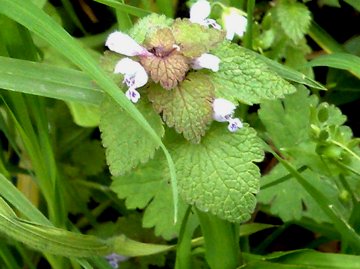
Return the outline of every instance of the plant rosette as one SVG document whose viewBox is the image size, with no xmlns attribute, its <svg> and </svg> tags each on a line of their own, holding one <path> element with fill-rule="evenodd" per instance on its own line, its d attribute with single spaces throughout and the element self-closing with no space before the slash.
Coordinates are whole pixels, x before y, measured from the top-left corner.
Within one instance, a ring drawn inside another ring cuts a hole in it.
<svg viewBox="0 0 360 269">
<path fill-rule="evenodd" d="M 105 45 L 111 50 L 103 58 L 104 68 L 109 71 L 128 97 L 151 124 L 161 138 L 166 133 L 170 135 L 163 141 L 169 149 L 175 162 L 179 192 L 183 201 L 231 222 L 242 222 L 248 220 L 256 204 L 255 195 L 258 191 L 260 174 L 259 169 L 253 162 L 262 161 L 263 151 L 255 130 L 236 116 L 236 108 L 239 102 L 250 105 L 269 99 L 276 99 L 296 90 L 293 86 L 281 78 L 250 52 L 243 48 L 226 40 L 226 33 L 217 27 L 205 12 L 201 20 L 192 14 L 189 19 L 168 19 L 163 16 L 153 14 L 140 20 L 127 34 L 118 31 L 109 35 Z M 134 169 L 147 169 L 146 164 L 154 155 L 159 145 L 148 139 L 141 126 L 131 120 L 128 115 L 109 100 L 104 100 L 100 127 L 110 170 L 118 182 L 128 177 Z M 174 135 L 164 127 L 163 123 L 185 137 L 170 138 Z M 129 197 L 122 190 L 117 189 L 119 197 Z M 164 171 L 163 178 L 167 178 L 168 174 Z M 157 160 L 158 165 L 166 160 Z M 222 125 L 227 123 L 227 129 Z"/>
</svg>

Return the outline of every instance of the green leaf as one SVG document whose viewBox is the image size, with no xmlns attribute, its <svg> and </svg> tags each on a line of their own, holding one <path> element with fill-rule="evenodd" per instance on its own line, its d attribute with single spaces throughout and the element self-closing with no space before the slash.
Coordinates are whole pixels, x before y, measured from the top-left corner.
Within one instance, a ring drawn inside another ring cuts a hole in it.
<svg viewBox="0 0 360 269">
<path fill-rule="evenodd" d="M 99 173 L 104 169 L 105 163 L 105 157 L 104 150 L 101 145 L 100 141 L 94 140 L 86 141 L 81 144 L 77 147 L 75 147 L 71 157 L 76 166 L 80 168 L 82 173 L 86 175 L 95 175 Z"/>
<path fill-rule="evenodd" d="M 80 104 L 82 103 L 68 102 L 67 103 L 67 104 L 73 117 L 75 123 L 80 126 L 85 127 L 97 127 L 99 124 L 100 119 L 100 115 L 99 106 Z"/>
<path fill-rule="evenodd" d="M 273 168 L 270 174 L 262 177 L 261 182 L 262 186 L 270 186 L 263 189 L 262 187 L 257 196 L 259 203 L 270 205 L 270 210 L 271 214 L 278 216 L 285 222 L 292 221 L 297 221 L 304 217 L 307 217 L 319 223 L 324 222 L 332 222 L 323 211 L 322 211 L 317 202 L 297 181 L 296 179 L 291 176 L 286 180 L 278 182 L 278 180 L 288 175 L 288 171 L 281 165 L 278 165 L 274 168 Z M 343 212 L 349 213 L 342 207 L 338 197 L 338 191 L 331 181 L 325 178 L 320 178 L 320 175 L 308 169 L 301 173 L 311 185 L 319 190 L 333 202 L 335 207 L 340 208 L 342 213 Z"/>
<path fill-rule="evenodd" d="M 154 144 L 160 145 L 166 157 L 170 170 L 175 216 L 177 216 L 177 184 L 175 168 L 173 161 L 168 151 L 155 130 L 150 125 L 144 117 L 119 89 L 106 73 L 99 67 L 97 62 L 62 28 L 43 11 L 30 2 L 25 5 L 22 0 L 0 0 L 0 13 L 5 15 L 23 25 L 45 40 L 80 68 L 86 72 L 110 97 L 130 115 L 132 119 L 138 123 L 148 136 L 152 139 Z M 129 10 L 128 4 L 124 7 Z M 114 2 L 121 6 L 122 4 Z M 137 12 L 140 10 L 135 8 Z"/>
<path fill-rule="evenodd" d="M 308 138 L 310 122 L 310 107 L 315 106 L 318 102 L 317 98 L 314 96 L 309 97 L 308 92 L 305 88 L 301 87 L 296 93 L 287 96 L 284 101 L 278 100 L 262 102 L 259 114 L 260 119 L 265 126 L 269 135 L 276 147 L 284 149 L 298 145 Z"/>
<path fill-rule="evenodd" d="M 259 103 L 267 99 L 275 99 L 283 96 L 296 90 L 293 86 L 284 80 L 275 73 L 271 71 L 265 63 L 255 57 L 245 49 L 235 44 L 229 42 L 225 42 L 213 52 L 211 52 L 221 59 L 219 72 L 210 73 L 210 78 L 215 86 L 215 95 L 217 98 L 221 97 L 235 102 L 239 101 L 248 104 Z"/>
<path fill-rule="evenodd" d="M 171 201 L 171 190 L 166 172 L 166 167 L 164 158 L 160 154 L 156 154 L 155 158 L 146 163 L 139 166 L 130 173 L 123 176 L 114 177 L 111 187 L 114 192 L 122 199 L 126 199 L 126 207 L 130 209 L 142 209 L 146 208 L 143 219 L 143 227 L 155 227 L 155 234 L 160 235 L 167 240 L 174 238 L 178 232 L 180 227 L 180 222 L 174 224 L 173 219 L 173 215 L 172 204 L 168 202 Z M 180 214 L 184 213 L 184 207 L 180 203 Z"/>
<path fill-rule="evenodd" d="M 213 85 L 208 80 L 207 76 L 200 73 L 189 73 L 186 79 L 178 86 L 176 88 L 169 91 L 162 88 L 158 85 L 154 84 L 149 88 L 149 98 L 157 112 L 162 114 L 164 120 L 169 127 L 174 127 L 177 132 L 182 133 L 186 139 L 198 144 L 201 138 L 205 133 L 207 126 L 212 121 L 212 102 L 214 95 Z"/>
<path fill-rule="evenodd" d="M 114 176 L 121 175 L 136 167 L 140 162 L 144 163 L 153 157 L 155 151 L 160 145 L 152 140 L 146 138 L 146 133 L 142 127 L 112 101 L 108 99 L 103 102 L 101 107 L 102 115 L 101 113 L 100 128 L 102 135 L 102 140 L 103 144 L 106 149 L 106 156 L 111 172 Z M 154 111 L 150 104 L 146 100 L 144 97 L 137 104 L 137 108 L 144 116 L 159 136 L 162 137 L 164 133 L 164 130 L 161 119 Z"/>
<path fill-rule="evenodd" d="M 101 3 L 107 5 L 107 6 L 115 8 L 115 9 L 125 13 L 139 17 L 144 17 L 151 14 L 151 12 L 147 10 L 143 9 L 130 5 L 122 3 L 118 2 L 120 1 L 108 0 L 95 0 L 95 2 Z"/>
<path fill-rule="evenodd" d="M 71 101 L 99 105 L 103 97 L 103 93 L 93 82 L 90 77 L 83 72 L 73 69 L 60 67 L 28 61 L 4 57 L 0 56 L 0 87 L 3 89 L 42 96 L 59 99 L 66 101 Z"/>
<path fill-rule="evenodd" d="M 173 25 L 172 29 L 176 42 L 180 46 L 180 50 L 183 54 L 185 56 L 192 58 L 197 57 L 211 49 L 215 48 L 218 44 L 224 40 L 225 34 L 223 31 L 220 31 L 213 28 L 208 28 L 199 24 L 195 23 L 191 23 L 188 19 L 176 19 Z"/>
<path fill-rule="evenodd" d="M 359 78 L 360 78 L 360 57 L 351 54 L 345 53 L 334 53 L 332 54 L 326 55 L 322 55 L 314 59 L 307 64 L 310 66 L 326 66 L 341 69 L 346 70 L 350 72 Z"/>
<path fill-rule="evenodd" d="M 326 253 L 314 251 L 315 250 L 300 249 L 300 250 L 284 252 L 277 252 L 264 256 L 250 254 L 244 253 L 244 259 L 249 269 L 271 269 L 275 268 L 282 269 L 292 269 L 296 268 L 301 269 L 357 269 L 360 265 L 360 256 L 335 253 Z"/>
<path fill-rule="evenodd" d="M 251 214 L 255 207 L 256 201 L 254 194 L 258 192 L 260 172 L 257 166 L 253 162 L 262 160 L 263 154 L 261 144 L 254 130 L 246 125 L 235 133 L 230 133 L 223 124 L 217 123 L 212 123 L 214 125 L 204 138 L 200 144 L 190 144 L 185 141 L 177 141 L 176 145 L 172 146 L 172 150 L 177 169 L 179 191 L 184 201 L 195 206 L 202 211 L 211 213 L 223 219 L 233 222 L 243 222 L 249 219 Z"/>
<path fill-rule="evenodd" d="M 355 9 L 360 12 L 360 2 L 357 0 L 344 0 L 345 2 L 354 7 L 354 9 Z"/>
<path fill-rule="evenodd" d="M 276 7 L 275 10 L 276 17 L 280 23 L 281 27 L 289 38 L 296 43 L 302 39 L 307 32 L 310 26 L 311 20 L 311 14 L 307 7 L 303 4 L 296 2 L 290 2 L 280 1 Z"/>
<path fill-rule="evenodd" d="M 169 18 L 164 15 L 160 15 L 155 13 L 138 20 L 137 23 L 130 29 L 129 34 L 132 37 L 139 43 L 143 43 L 146 37 L 151 35 L 159 29 L 166 28 L 170 27 L 173 22 L 173 19 Z"/>
</svg>

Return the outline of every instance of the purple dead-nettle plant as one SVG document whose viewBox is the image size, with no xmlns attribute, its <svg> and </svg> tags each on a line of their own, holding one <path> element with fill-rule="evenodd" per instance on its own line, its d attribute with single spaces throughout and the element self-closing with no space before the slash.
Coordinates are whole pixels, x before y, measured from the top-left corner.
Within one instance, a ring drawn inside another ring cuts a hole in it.
<svg viewBox="0 0 360 269">
<path fill-rule="evenodd" d="M 228 122 L 228 130 L 231 132 L 235 132 L 239 129 L 243 127 L 243 125 L 239 118 L 233 118 L 236 107 L 236 105 L 229 101 L 225 99 L 221 98 L 218 98 L 213 101 L 213 118 L 215 121 L 222 122 Z"/>
<path fill-rule="evenodd" d="M 182 53 L 181 48 L 176 42 L 173 34 L 170 28 L 164 28 L 158 30 L 155 34 L 147 39 L 143 45 L 138 44 L 135 40 L 128 35 L 118 31 L 110 34 L 105 44 L 110 50 L 123 55 L 132 57 L 137 56 L 139 61 L 128 58 L 121 59 L 115 66 L 114 73 L 121 74 L 124 76 L 123 83 L 127 85 L 126 97 L 134 103 L 138 102 L 140 95 L 137 89 L 145 85 L 148 81 L 149 76 L 155 83 L 159 83 L 165 89 L 170 90 L 176 87 L 180 82 L 184 80 L 188 71 L 192 68 L 197 70 L 205 68 L 217 72 L 219 68 L 220 59 L 216 56 L 206 53 L 194 58 L 189 58 Z"/>
</svg>

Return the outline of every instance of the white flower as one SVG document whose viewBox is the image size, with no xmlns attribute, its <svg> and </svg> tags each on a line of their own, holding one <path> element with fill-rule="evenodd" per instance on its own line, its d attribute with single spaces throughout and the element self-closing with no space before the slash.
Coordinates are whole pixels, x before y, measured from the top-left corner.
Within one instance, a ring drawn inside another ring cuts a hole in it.
<svg viewBox="0 0 360 269">
<path fill-rule="evenodd" d="M 228 122 L 228 130 L 231 132 L 235 132 L 239 129 L 243 127 L 243 125 L 239 118 L 233 118 L 234 110 L 236 109 L 236 105 L 229 101 L 225 99 L 221 98 L 218 98 L 214 100 L 213 105 L 213 119 L 219 122 Z"/>
<path fill-rule="evenodd" d="M 247 27 L 247 19 L 241 13 L 241 11 L 235 8 L 229 8 L 228 11 L 227 11 L 223 13 L 223 17 L 224 27 L 227 32 L 226 37 L 229 41 L 233 39 L 235 34 L 237 34 L 240 38 L 243 37 Z"/>
<path fill-rule="evenodd" d="M 215 20 L 207 18 L 209 16 L 211 11 L 211 7 L 209 2 L 205 0 L 199 0 L 191 6 L 190 11 L 190 20 L 192 23 L 196 23 L 200 24 L 204 26 L 209 26 L 209 25 L 216 29 L 221 30 L 221 25 L 217 24 Z"/>
<path fill-rule="evenodd" d="M 205 53 L 199 57 L 193 60 L 192 63 L 192 68 L 197 70 L 199 69 L 206 68 L 216 72 L 219 70 L 220 59 L 216 56 L 211 54 Z"/>
<path fill-rule="evenodd" d="M 110 34 L 107 39 L 105 45 L 112 51 L 128 56 L 150 55 L 152 54 L 145 49 L 147 48 L 145 48 L 140 45 L 133 39 L 130 36 L 119 31 L 117 31 Z"/>
<path fill-rule="evenodd" d="M 135 103 L 139 100 L 140 96 L 139 92 L 135 89 L 142 87 L 147 83 L 148 79 L 148 75 L 145 70 L 141 64 L 129 58 L 123 58 L 116 64 L 115 68 L 114 73 L 118 74 L 119 73 L 124 75 L 123 83 L 125 83 L 129 88 L 125 95 L 134 103 Z"/>
<path fill-rule="evenodd" d="M 243 125 L 241 121 L 239 120 L 241 119 L 236 118 L 232 118 L 227 122 L 229 122 L 228 129 L 231 132 L 235 132 L 239 129 L 243 127 Z"/>
<path fill-rule="evenodd" d="M 134 88 L 129 88 L 126 92 L 125 94 L 127 98 L 133 102 L 133 103 L 137 103 L 140 98 L 140 93 Z"/>
<path fill-rule="evenodd" d="M 232 117 L 236 108 L 236 106 L 231 102 L 225 99 L 221 98 L 218 98 L 214 100 L 212 105 L 213 107 L 213 119 L 219 122 L 224 122 L 229 121 Z"/>
</svg>

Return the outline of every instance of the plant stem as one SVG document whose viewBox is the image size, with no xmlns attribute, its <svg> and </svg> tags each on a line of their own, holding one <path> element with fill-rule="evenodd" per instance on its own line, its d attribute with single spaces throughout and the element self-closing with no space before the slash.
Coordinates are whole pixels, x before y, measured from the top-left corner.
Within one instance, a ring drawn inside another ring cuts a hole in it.
<svg viewBox="0 0 360 269">
<path fill-rule="evenodd" d="M 238 225 L 229 222 L 221 219 L 213 215 L 196 210 L 197 214 L 199 218 L 201 227 L 205 242 L 205 256 L 208 263 L 211 269 L 232 269 L 236 268 L 239 264 L 240 256 L 240 249 L 238 240 L 239 238 L 239 231 Z"/>
</svg>

